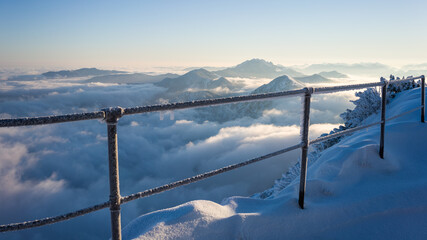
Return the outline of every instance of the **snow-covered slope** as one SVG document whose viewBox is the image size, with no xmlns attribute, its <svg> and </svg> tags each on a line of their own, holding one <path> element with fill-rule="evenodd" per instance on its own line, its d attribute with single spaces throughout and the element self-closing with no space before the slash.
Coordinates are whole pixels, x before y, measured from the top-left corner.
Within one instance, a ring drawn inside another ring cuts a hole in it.
<svg viewBox="0 0 427 240">
<path fill-rule="evenodd" d="M 378 155 L 379 126 L 353 134 L 325 151 L 308 170 L 307 191 L 304 211 L 299 208 L 297 201 L 299 181 L 295 180 L 274 198 L 266 200 L 243 197 L 231 197 L 220 204 L 202 200 L 190 202 L 176 207 L 146 214 L 134 220 L 123 229 L 123 239 L 427 239 L 427 157 L 425 153 L 427 146 L 427 123 L 420 123 L 419 110 L 403 117 L 389 122 L 386 127 L 385 158 L 381 159 Z M 392 116 L 419 106 L 419 88 L 400 93 L 388 106 L 387 115 Z M 369 122 L 378 121 L 379 115 L 373 115 L 365 121 Z"/>
</svg>

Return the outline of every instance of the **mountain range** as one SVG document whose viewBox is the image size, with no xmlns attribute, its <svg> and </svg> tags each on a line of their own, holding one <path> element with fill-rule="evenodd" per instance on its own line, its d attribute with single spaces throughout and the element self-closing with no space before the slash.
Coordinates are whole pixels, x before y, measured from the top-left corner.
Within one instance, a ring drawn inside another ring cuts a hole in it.
<svg viewBox="0 0 427 240">
<path fill-rule="evenodd" d="M 8 80 L 12 80 L 16 81 L 23 80 L 27 81 L 31 80 L 54 79 L 59 78 L 63 78 L 82 77 L 97 76 L 113 74 L 116 74 L 127 73 L 123 71 L 109 70 L 102 70 L 94 68 L 80 68 L 82 69 L 72 70 L 51 71 L 36 75 L 22 75 L 9 77 Z"/>
<path fill-rule="evenodd" d="M 384 64 L 378 63 L 358 63 L 354 64 L 338 63 L 325 63 L 323 64 L 314 64 L 304 67 L 297 69 L 301 71 L 306 74 L 313 74 L 326 71 L 336 71 L 347 74 L 356 75 L 373 75 L 375 76 L 388 75 L 396 71 L 396 69 Z"/>
<path fill-rule="evenodd" d="M 111 83 L 128 84 L 132 84 L 151 83 L 158 82 L 166 78 L 170 78 L 170 79 L 174 78 L 179 77 L 179 75 L 170 73 L 157 75 L 150 75 L 142 73 L 135 73 L 131 74 L 119 74 L 109 75 L 97 76 L 87 80 L 84 82 L 94 82 Z"/>
<path fill-rule="evenodd" d="M 284 91 L 303 88 L 304 84 L 292 78 L 285 75 L 284 75 L 277 78 L 276 78 L 267 84 L 265 84 L 252 91 L 252 94 L 270 93 L 273 92 Z"/>
<path fill-rule="evenodd" d="M 101 70 L 94 68 L 83 68 L 76 70 L 72 70 L 52 71 L 46 72 L 42 74 L 41 75 L 49 79 L 54 78 L 63 78 L 80 77 L 95 76 L 113 74 L 125 73 L 124 71 L 108 70 Z"/>
<path fill-rule="evenodd" d="M 217 78 L 221 77 L 228 78 L 249 78 L 253 79 L 260 78 L 266 78 L 273 79 L 280 76 L 286 75 L 298 79 L 310 75 L 317 74 L 326 78 L 348 78 L 347 75 L 364 76 L 377 76 L 375 77 L 388 76 L 391 74 L 398 76 L 425 75 L 427 70 L 427 63 L 406 65 L 399 69 L 380 63 L 357 63 L 353 64 L 339 63 L 331 63 L 313 64 L 305 66 L 297 66 L 287 67 L 260 59 L 255 58 L 243 62 L 235 66 L 226 68 L 222 67 L 205 67 L 204 69 L 212 74 Z M 161 81 L 165 78 L 173 79 L 179 75 L 170 73 L 158 75 L 154 75 L 142 73 L 130 73 L 122 71 L 110 70 L 102 70 L 94 68 L 82 68 L 74 70 L 51 71 L 35 75 L 23 75 L 8 77 L 8 80 L 18 81 L 22 80 L 26 81 L 46 79 L 81 77 L 94 77 L 89 82 L 120 83 L 130 84 L 139 83 L 152 83 Z M 201 68 L 187 68 L 183 70 L 191 72 Z"/>
</svg>

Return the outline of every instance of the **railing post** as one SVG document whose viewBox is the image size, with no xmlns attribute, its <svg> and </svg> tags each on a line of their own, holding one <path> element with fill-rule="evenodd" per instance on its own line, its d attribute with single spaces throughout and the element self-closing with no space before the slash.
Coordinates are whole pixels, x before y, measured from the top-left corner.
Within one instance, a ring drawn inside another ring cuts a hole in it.
<svg viewBox="0 0 427 240">
<path fill-rule="evenodd" d="M 107 123 L 108 141 L 108 149 L 109 171 L 110 195 L 109 197 L 110 201 L 111 224 L 112 236 L 112 240 L 121 240 L 121 223 L 120 204 L 121 195 L 120 197 L 119 176 L 118 154 L 117 135 L 117 124 L 118 120 L 123 114 L 123 109 L 119 107 L 115 108 L 111 108 L 105 109 L 105 119 Z"/>
<path fill-rule="evenodd" d="M 421 122 L 424 123 L 425 121 L 425 77 L 423 74 L 421 77 Z"/>
<path fill-rule="evenodd" d="M 384 81 L 384 84 L 382 88 L 381 99 L 381 124 L 380 143 L 380 147 L 379 152 L 380 158 L 384 159 L 384 149 L 385 131 L 386 112 L 386 95 L 387 91 L 388 83 L 387 81 Z"/>
<path fill-rule="evenodd" d="M 304 198 L 306 187 L 307 164 L 308 156 L 309 139 L 308 138 L 309 133 L 310 107 L 311 95 L 313 92 L 313 88 L 305 88 L 306 92 L 303 98 L 303 113 L 301 125 L 301 140 L 302 144 L 301 151 L 301 167 L 300 182 L 299 197 L 298 202 L 301 209 L 304 209 Z"/>
</svg>

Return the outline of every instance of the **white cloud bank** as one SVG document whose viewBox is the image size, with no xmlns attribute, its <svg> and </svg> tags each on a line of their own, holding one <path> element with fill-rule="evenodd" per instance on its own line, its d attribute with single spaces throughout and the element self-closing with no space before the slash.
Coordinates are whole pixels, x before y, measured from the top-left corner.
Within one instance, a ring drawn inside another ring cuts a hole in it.
<svg viewBox="0 0 427 240">
<path fill-rule="evenodd" d="M 166 116 L 164 121 L 160 121 L 158 113 L 129 116 L 120 119 L 118 128 L 121 192 L 126 195 L 217 168 L 242 161 L 292 145 L 299 141 L 299 107 L 300 101 L 297 97 L 289 105 L 265 111 L 262 117 L 255 120 L 248 117 L 222 123 L 194 120 L 195 110 L 174 111 L 175 121 Z M 0 203 L 0 224 L 30 220 L 64 213 L 108 200 L 109 191 L 106 135 L 106 125 L 100 121 L 87 121 L 41 126 L 0 129 Z M 47 83 L 22 83 L 5 81 L 1 89 L 0 105 L 3 117 L 35 116 L 96 110 L 109 106 L 136 106 L 155 102 L 154 96 L 165 90 L 149 85 L 113 85 L 103 86 L 64 81 L 63 86 Z M 292 152 L 197 183 L 127 204 L 123 206 L 123 225 L 142 213 L 172 206 L 195 199 L 206 199 L 219 202 L 225 197 L 235 195 L 247 196 L 270 187 L 277 178 L 297 161 L 300 153 L 296 150 Z M 110 235 L 108 210 L 104 210 L 74 220 L 35 229 L 3 234 L 8 239 L 104 239 Z M 313 123 L 310 134 L 314 137 L 333 129 L 338 121 L 329 121 L 335 124 L 326 123 L 351 104 L 345 103 L 346 95 L 336 95 L 329 97 L 325 95 L 320 98 L 327 105 L 336 107 L 325 109 L 322 104 L 313 101 Z"/>
</svg>

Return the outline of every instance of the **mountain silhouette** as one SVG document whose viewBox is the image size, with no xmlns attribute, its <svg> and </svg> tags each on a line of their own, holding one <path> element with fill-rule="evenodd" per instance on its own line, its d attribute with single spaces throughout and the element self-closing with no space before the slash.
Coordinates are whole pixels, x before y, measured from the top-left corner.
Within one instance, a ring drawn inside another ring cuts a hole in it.
<svg viewBox="0 0 427 240">
<path fill-rule="evenodd" d="M 276 78 L 267 84 L 265 84 L 259 87 L 252 92 L 252 94 L 270 93 L 273 92 L 285 91 L 290 90 L 303 88 L 304 84 L 292 78 L 285 75 L 284 75 L 277 78 Z"/>
<path fill-rule="evenodd" d="M 231 89 L 235 87 L 231 82 L 226 79 L 204 69 L 197 69 L 175 78 L 166 78 L 159 82 L 155 83 L 156 86 L 164 87 L 167 88 L 169 92 L 176 92 L 188 90 L 204 90 L 213 89 L 219 87 L 227 88 Z"/>
<path fill-rule="evenodd" d="M 294 77 L 299 77 L 304 76 L 303 74 L 294 70 L 290 68 L 285 67 L 281 65 L 276 65 L 271 62 L 266 61 L 261 59 L 252 59 L 244 62 L 234 67 L 228 68 L 213 72 L 219 75 L 225 77 L 231 77 L 254 78 L 274 78 L 279 76 L 286 75 Z"/>
</svg>

